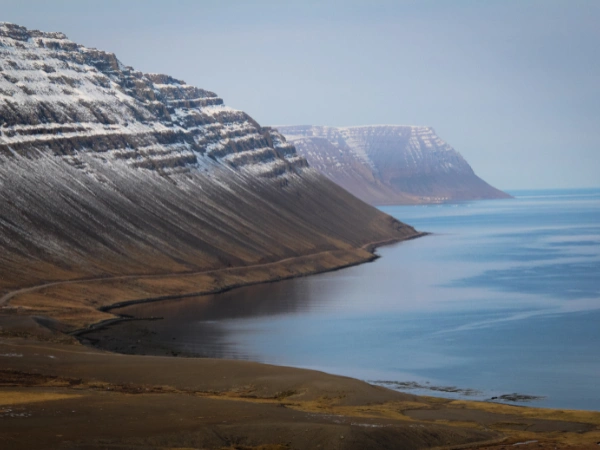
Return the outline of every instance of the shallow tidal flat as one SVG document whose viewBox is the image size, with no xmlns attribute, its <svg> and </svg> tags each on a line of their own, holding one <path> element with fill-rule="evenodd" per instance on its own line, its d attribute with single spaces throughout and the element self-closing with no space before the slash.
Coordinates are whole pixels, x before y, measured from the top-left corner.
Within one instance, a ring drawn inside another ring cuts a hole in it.
<svg viewBox="0 0 600 450">
<path fill-rule="evenodd" d="M 558 408 L 600 410 L 600 352 L 600 278 L 600 191 L 515 192 L 516 200 L 480 202 L 429 206 L 387 207 L 383 211 L 434 235 L 379 249 L 381 258 L 372 263 L 321 275 L 237 289 L 223 294 L 131 306 L 113 312 L 140 318 L 157 318 L 161 320 L 124 322 L 81 337 L 100 347 L 125 353 L 233 358 L 321 370 L 354 377 L 402 391 L 420 394 Z"/>
</svg>

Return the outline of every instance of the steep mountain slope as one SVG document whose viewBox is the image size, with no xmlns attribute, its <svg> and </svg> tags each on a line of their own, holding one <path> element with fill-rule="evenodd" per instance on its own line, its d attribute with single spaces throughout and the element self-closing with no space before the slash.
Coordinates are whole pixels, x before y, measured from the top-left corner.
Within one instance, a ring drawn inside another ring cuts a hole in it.
<svg viewBox="0 0 600 450">
<path fill-rule="evenodd" d="M 454 200 L 509 198 L 508 194 L 494 188 L 478 177 L 460 154 L 437 136 L 431 127 L 379 125 L 375 126 L 339 127 L 307 126 L 277 126 L 278 130 L 295 146 L 299 154 L 305 157 L 311 165 L 332 180 L 366 202 L 373 204 L 433 203 Z"/>
<path fill-rule="evenodd" d="M 415 234 L 414 230 L 356 199 L 313 169 L 278 132 L 260 126 L 245 113 L 226 107 L 214 93 L 193 87 L 166 75 L 144 74 L 120 63 L 115 55 L 76 44 L 60 33 L 45 33 L 2 22 L 0 26 L 0 249 L 0 294 L 16 288 L 57 280 L 123 275 L 197 271 L 262 263 L 331 250 L 352 250 L 374 241 L 401 239 Z"/>
</svg>

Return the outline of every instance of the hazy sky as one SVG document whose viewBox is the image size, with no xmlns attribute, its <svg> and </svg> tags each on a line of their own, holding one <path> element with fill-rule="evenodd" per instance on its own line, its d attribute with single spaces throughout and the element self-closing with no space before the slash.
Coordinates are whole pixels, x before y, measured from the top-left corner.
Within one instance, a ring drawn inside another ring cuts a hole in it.
<svg viewBox="0 0 600 450">
<path fill-rule="evenodd" d="M 381 124 L 430 125 L 466 158 L 478 175 L 502 189 L 600 186 L 600 0 L 504 0 L 324 1 L 82 0 L 0 0 L 0 20 L 48 31 L 61 31 L 80 44 L 114 52 L 123 63 L 145 72 L 163 72 L 219 94 L 229 106 L 245 110 L 263 125 L 282 124 L 352 125 Z"/>
</svg>

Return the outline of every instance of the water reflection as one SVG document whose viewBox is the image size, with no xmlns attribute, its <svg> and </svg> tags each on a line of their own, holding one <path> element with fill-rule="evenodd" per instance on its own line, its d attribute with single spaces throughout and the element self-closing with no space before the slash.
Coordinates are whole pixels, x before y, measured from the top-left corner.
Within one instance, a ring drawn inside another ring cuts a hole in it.
<svg viewBox="0 0 600 450">
<path fill-rule="evenodd" d="M 539 406 L 600 409 L 600 387 L 596 381 L 600 368 L 600 330 L 597 325 L 600 314 L 600 190 L 593 194 L 531 195 L 522 200 L 470 203 L 429 207 L 387 207 L 385 211 L 435 235 L 379 249 L 382 257 L 375 262 L 321 275 L 243 288 L 216 295 L 129 306 L 117 312 L 138 317 L 163 317 L 163 320 L 126 322 L 87 336 L 100 347 L 123 352 L 247 359 L 316 369 L 372 380 L 412 381 L 480 390 L 482 398 L 514 392 L 546 396 Z"/>
<path fill-rule="evenodd" d="M 226 324 L 230 321 L 301 313 L 310 310 L 318 297 L 311 295 L 301 280 L 296 279 L 283 283 L 272 283 L 245 287 L 220 294 L 195 297 L 130 306 L 114 310 L 115 313 L 139 318 L 161 318 L 161 320 L 124 322 L 107 330 L 101 330 L 87 334 L 86 338 L 101 348 L 128 353 L 210 357 L 219 358 L 260 359 L 260 356 L 247 351 L 241 351 L 236 343 L 231 337 Z"/>
</svg>

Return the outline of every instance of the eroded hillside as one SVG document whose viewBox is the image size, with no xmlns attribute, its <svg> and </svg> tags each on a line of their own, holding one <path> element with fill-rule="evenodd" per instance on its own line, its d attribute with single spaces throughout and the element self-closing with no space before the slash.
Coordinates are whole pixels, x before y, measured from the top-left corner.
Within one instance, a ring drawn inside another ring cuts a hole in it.
<svg viewBox="0 0 600 450">
<path fill-rule="evenodd" d="M 0 288 L 4 292 L 49 281 L 134 274 L 190 272 L 263 263 L 330 250 L 356 249 L 370 242 L 414 236 L 415 230 L 363 203 L 315 171 L 279 133 L 259 125 L 245 113 L 228 107 L 214 93 L 193 87 L 166 75 L 144 74 L 122 64 L 113 54 L 75 44 L 60 33 L 44 33 L 5 23 L 0 25 Z"/>
</svg>

